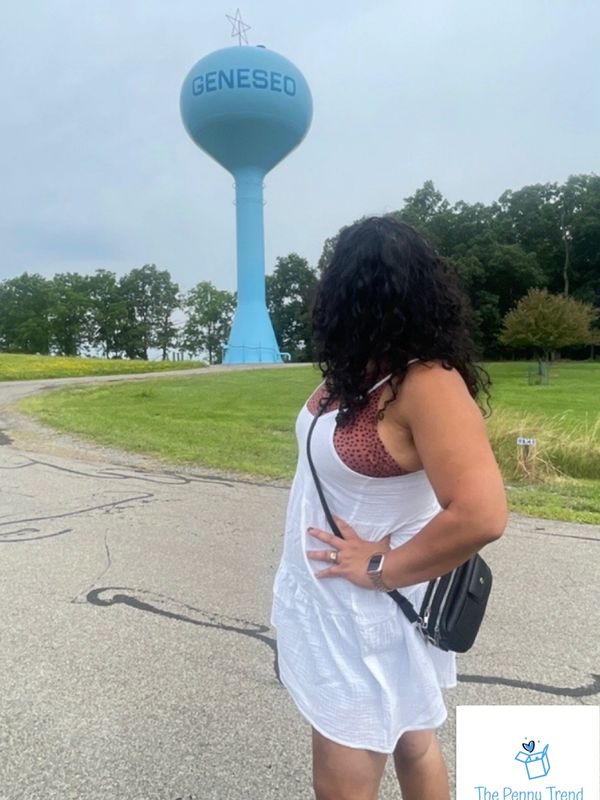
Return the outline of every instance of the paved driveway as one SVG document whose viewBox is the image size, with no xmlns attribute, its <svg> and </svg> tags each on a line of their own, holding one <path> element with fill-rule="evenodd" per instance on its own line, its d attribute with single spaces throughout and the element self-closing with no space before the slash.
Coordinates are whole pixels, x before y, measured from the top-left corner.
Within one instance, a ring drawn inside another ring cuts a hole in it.
<svg viewBox="0 0 600 800">
<path fill-rule="evenodd" d="M 281 550 L 288 486 L 242 480 L 201 468 L 184 469 L 51 433 L 6 407 L 19 397 L 55 382 L 0 382 L 0 800 L 248 800 L 312 799 L 310 729 L 278 681 L 275 664 L 275 633 L 269 626 L 272 581 Z M 506 536 L 485 550 L 496 580 L 485 625 L 473 652 L 459 657 L 459 685 L 446 693 L 449 717 L 440 734 L 451 771 L 454 763 L 454 711 L 457 704 L 598 704 L 600 699 L 599 602 L 600 527 L 511 516 Z M 400 798 L 390 759 L 382 785 L 381 800 Z M 198 371 L 198 379 L 210 380 L 214 369 Z"/>
</svg>

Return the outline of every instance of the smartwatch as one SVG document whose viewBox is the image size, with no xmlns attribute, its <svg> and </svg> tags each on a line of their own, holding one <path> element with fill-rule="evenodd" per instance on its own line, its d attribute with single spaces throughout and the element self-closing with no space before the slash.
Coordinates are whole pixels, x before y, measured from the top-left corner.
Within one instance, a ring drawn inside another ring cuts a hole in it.
<svg viewBox="0 0 600 800">
<path fill-rule="evenodd" d="M 382 573 L 384 561 L 385 553 L 375 553 L 369 560 L 367 568 L 367 572 L 376 590 L 387 592 L 392 590 L 384 584 L 382 577 Z"/>
</svg>

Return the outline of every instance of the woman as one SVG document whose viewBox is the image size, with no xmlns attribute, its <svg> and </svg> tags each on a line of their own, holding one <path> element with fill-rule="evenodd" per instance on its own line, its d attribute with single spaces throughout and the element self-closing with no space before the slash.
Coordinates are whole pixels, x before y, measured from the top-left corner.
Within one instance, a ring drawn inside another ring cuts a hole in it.
<svg viewBox="0 0 600 800">
<path fill-rule="evenodd" d="M 312 313 L 318 359 L 324 380 L 299 413 L 296 424 L 299 458 L 289 500 L 282 558 L 275 579 L 271 622 L 277 630 L 279 676 L 312 729 L 313 783 L 316 800 L 375 800 L 388 755 L 392 754 L 404 800 L 449 800 L 447 773 L 435 731 L 448 716 L 440 688 L 456 685 L 455 654 L 442 651 L 426 642 L 385 591 L 397 587 L 418 608 L 429 579 L 444 574 L 503 533 L 508 517 L 503 483 L 476 399 L 482 389 L 489 398 L 489 374 L 473 363 L 474 350 L 467 328 L 467 308 L 453 274 L 416 230 L 392 217 L 372 217 L 344 229 L 321 279 Z M 315 414 L 321 412 L 311 438 L 311 454 L 324 494 L 344 538 L 332 535 L 319 499 L 306 454 L 306 438 Z M 372 555 L 384 553 L 380 575 L 366 574 Z"/>
</svg>

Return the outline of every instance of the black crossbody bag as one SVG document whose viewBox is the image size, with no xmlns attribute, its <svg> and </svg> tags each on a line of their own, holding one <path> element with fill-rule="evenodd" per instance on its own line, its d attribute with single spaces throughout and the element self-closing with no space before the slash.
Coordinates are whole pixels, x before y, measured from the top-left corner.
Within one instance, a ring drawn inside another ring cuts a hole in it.
<svg viewBox="0 0 600 800">
<path fill-rule="evenodd" d="M 396 588 L 388 592 L 411 623 L 415 625 L 428 642 L 444 651 L 465 652 L 473 645 L 484 615 L 492 584 L 492 572 L 484 560 L 477 552 L 461 565 L 442 576 L 429 581 L 419 612 Z M 336 536 L 343 537 L 333 518 L 325 498 L 310 452 L 310 442 L 315 425 L 323 409 L 314 416 L 307 438 L 307 456 L 316 486 L 328 523 Z"/>
</svg>

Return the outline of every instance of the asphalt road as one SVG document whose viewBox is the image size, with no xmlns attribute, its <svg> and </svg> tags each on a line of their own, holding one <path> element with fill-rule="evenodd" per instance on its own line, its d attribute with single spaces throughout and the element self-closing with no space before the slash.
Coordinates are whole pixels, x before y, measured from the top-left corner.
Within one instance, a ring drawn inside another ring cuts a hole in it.
<svg viewBox="0 0 600 800">
<path fill-rule="evenodd" d="M 187 469 L 87 443 L 48 431 L 9 408 L 17 398 L 59 382 L 0 382 L 0 800 L 259 800 L 312 798 L 310 728 L 276 678 L 275 633 L 269 626 L 272 581 L 280 556 L 288 486 L 250 481 L 200 468 Z M 495 581 L 486 621 L 473 651 L 458 657 L 459 684 L 445 693 L 449 715 L 439 735 L 453 776 L 455 707 L 464 704 L 598 704 L 600 700 L 599 585 L 600 528 L 512 515 L 505 536 L 485 550 Z M 384 800 L 401 797 L 389 759 L 380 796 Z M 207 381 L 217 369 L 193 371 Z M 59 383 L 114 379 L 63 379 Z"/>
</svg>

